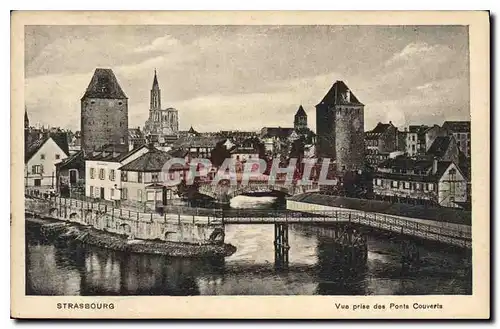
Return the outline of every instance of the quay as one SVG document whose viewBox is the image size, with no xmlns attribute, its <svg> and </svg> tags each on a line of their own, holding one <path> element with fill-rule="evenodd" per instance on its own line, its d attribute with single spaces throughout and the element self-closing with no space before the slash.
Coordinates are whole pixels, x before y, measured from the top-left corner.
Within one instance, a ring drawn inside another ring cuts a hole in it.
<svg viewBox="0 0 500 329">
<path fill-rule="evenodd" d="M 366 244 L 359 232 L 355 231 L 356 226 L 372 228 L 414 238 L 433 241 L 469 250 L 472 246 L 470 225 L 436 221 L 372 212 L 300 202 L 305 196 L 297 196 L 287 199 L 287 210 L 254 210 L 250 212 L 237 209 L 215 209 L 180 207 L 170 207 L 162 214 L 152 212 L 148 213 L 116 208 L 106 204 L 57 197 L 48 199 L 26 198 L 26 213 L 93 228 L 95 230 L 119 235 L 129 240 L 153 241 L 203 246 L 216 245 L 224 245 L 225 226 L 230 224 L 253 225 L 271 224 L 275 226 L 274 242 L 275 250 L 275 263 L 277 267 L 286 268 L 288 264 L 289 244 L 288 235 L 289 225 L 296 224 L 313 227 L 320 225 L 348 227 L 332 237 L 339 246 L 353 253 L 358 260 L 366 259 Z M 227 256 L 235 251 L 228 253 L 226 249 L 222 254 Z"/>
</svg>

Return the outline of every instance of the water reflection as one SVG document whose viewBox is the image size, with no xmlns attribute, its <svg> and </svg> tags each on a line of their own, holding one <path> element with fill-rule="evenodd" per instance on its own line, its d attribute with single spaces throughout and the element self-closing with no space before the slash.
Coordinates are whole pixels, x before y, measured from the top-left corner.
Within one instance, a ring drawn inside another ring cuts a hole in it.
<svg viewBox="0 0 500 329">
<path fill-rule="evenodd" d="M 401 239 L 394 237 L 366 233 L 368 253 L 364 261 L 353 261 L 332 239 L 336 228 L 314 228 L 295 225 L 290 227 L 290 266 L 288 271 L 278 273 L 274 268 L 273 225 L 227 225 L 226 230 L 226 240 L 238 248 L 235 254 L 225 259 L 188 259 L 172 258 L 156 255 L 127 254 L 108 250 L 71 245 L 63 245 L 44 241 L 33 235 L 28 236 L 26 264 L 26 293 L 32 295 L 240 295 L 309 295 L 313 294 L 330 295 L 365 295 L 369 294 L 386 295 L 417 294 L 471 294 L 471 289 L 470 258 L 458 252 L 445 250 L 443 246 L 418 245 L 420 261 L 409 270 L 404 270 L 401 261 Z"/>
</svg>

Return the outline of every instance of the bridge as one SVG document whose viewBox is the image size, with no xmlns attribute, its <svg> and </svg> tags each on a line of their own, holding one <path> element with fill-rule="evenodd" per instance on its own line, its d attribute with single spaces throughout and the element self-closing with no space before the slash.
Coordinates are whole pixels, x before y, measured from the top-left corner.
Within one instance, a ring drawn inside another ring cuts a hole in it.
<svg viewBox="0 0 500 329">
<path fill-rule="evenodd" d="M 287 268 L 289 260 L 289 225 L 294 224 L 306 225 L 312 227 L 328 224 L 332 228 L 333 232 L 331 237 L 340 250 L 345 250 L 345 254 L 352 258 L 353 265 L 366 261 L 366 241 L 359 228 L 376 229 L 400 235 L 438 242 L 470 250 L 472 245 L 470 227 L 462 229 L 434 225 L 411 221 L 396 216 L 350 210 L 317 211 L 313 213 L 285 210 L 251 210 L 231 209 L 225 210 L 217 209 L 182 207 L 167 207 L 165 213 L 145 213 L 121 209 L 107 205 L 71 199 L 53 198 L 48 207 L 48 214 L 72 221 L 79 212 L 70 209 L 78 209 L 82 212 L 89 211 L 92 216 L 100 216 L 90 219 L 94 221 L 105 214 L 111 219 L 120 219 L 128 221 L 132 227 L 137 226 L 133 223 L 149 223 L 156 226 L 160 224 L 177 223 L 190 223 L 210 227 L 219 227 L 223 230 L 226 225 L 236 224 L 247 225 L 258 225 L 269 224 L 274 225 L 275 264 L 277 268 Z M 405 259 L 413 259 L 415 250 L 409 245 L 403 248 Z"/>
<path fill-rule="evenodd" d="M 269 184 L 268 180 L 251 180 L 246 184 L 242 184 L 241 179 L 235 184 L 226 184 L 222 183 L 214 185 L 210 180 L 202 181 L 198 189 L 199 193 L 220 201 L 226 201 L 239 195 L 256 194 L 274 195 L 279 194 L 286 196 L 290 196 L 308 192 L 319 191 L 319 187 L 317 183 L 313 183 L 306 185 L 300 185 L 295 182 L 290 182 L 283 180 L 277 180 L 271 184 Z"/>
</svg>

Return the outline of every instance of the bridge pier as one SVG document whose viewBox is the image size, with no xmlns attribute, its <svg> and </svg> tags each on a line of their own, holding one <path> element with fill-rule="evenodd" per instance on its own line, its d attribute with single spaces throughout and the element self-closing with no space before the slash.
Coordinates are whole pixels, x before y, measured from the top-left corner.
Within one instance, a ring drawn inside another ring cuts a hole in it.
<svg viewBox="0 0 500 329">
<path fill-rule="evenodd" d="M 275 267 L 278 269 L 284 269 L 288 268 L 289 260 L 289 251 L 290 247 L 288 241 L 289 234 L 288 231 L 288 224 L 276 223 L 275 225 L 274 234 L 275 262 Z"/>
</svg>

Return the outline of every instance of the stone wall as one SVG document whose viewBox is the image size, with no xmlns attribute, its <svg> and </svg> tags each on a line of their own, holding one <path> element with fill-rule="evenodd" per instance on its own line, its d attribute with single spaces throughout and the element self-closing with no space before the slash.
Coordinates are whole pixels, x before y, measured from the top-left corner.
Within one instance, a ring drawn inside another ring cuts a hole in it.
<svg viewBox="0 0 500 329">
<path fill-rule="evenodd" d="M 179 214 L 166 214 L 162 215 L 151 213 L 142 213 L 117 209 L 104 205 L 99 205 L 75 200 L 69 201 L 52 201 L 33 199 L 25 199 L 25 205 L 26 211 L 60 220 L 93 227 L 99 230 L 125 235 L 132 239 L 156 240 L 200 244 L 222 243 L 224 239 L 224 225 L 215 222 L 215 218 L 207 216 L 191 216 Z"/>
<path fill-rule="evenodd" d="M 108 144 L 123 144 L 128 145 L 128 106 L 127 99 L 105 99 L 90 98 L 81 100 L 81 119 L 82 149 L 88 152 Z"/>
</svg>

